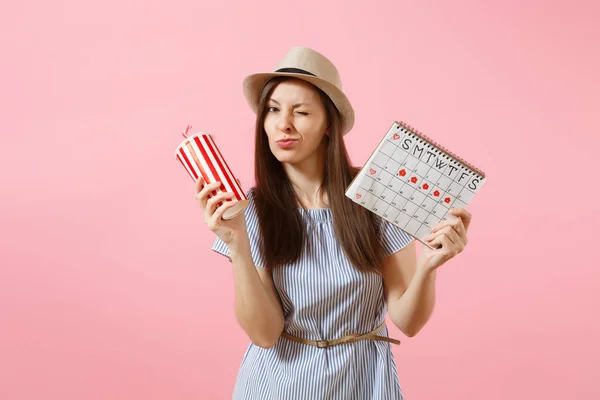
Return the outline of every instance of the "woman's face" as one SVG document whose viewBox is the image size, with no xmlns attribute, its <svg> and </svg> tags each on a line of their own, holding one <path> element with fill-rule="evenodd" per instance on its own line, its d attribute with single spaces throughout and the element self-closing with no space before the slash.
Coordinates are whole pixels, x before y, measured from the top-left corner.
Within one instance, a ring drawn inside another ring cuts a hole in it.
<svg viewBox="0 0 600 400">
<path fill-rule="evenodd" d="M 276 87 L 267 103 L 267 110 L 264 121 L 264 128 L 267 134 L 271 151 L 278 160 L 283 163 L 297 164 L 314 156 L 321 143 L 326 132 L 327 120 L 325 109 L 318 93 L 309 83 L 299 80 L 289 80 L 281 83 Z"/>
</svg>

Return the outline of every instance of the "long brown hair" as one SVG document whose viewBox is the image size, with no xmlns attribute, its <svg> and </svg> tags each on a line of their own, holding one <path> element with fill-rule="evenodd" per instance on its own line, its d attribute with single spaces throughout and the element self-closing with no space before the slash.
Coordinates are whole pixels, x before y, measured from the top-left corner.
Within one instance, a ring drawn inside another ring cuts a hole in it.
<svg viewBox="0 0 600 400">
<path fill-rule="evenodd" d="M 271 152 L 264 124 L 268 101 L 275 88 L 282 82 L 294 78 L 276 77 L 267 82 L 261 93 L 255 127 L 255 199 L 260 233 L 262 238 L 261 249 L 267 268 L 271 269 L 297 261 L 301 254 L 303 245 L 307 243 L 305 223 L 298 209 L 298 201 L 294 190 L 280 162 Z M 366 272 L 371 271 L 379 273 L 383 258 L 383 247 L 378 238 L 381 219 L 345 196 L 345 190 L 360 169 L 352 166 L 340 130 L 341 123 L 340 116 L 335 106 L 325 93 L 313 85 L 320 96 L 325 109 L 330 134 L 323 139 L 327 140 L 323 181 L 319 191 L 326 190 L 333 218 L 334 231 L 347 257 L 357 270 Z"/>
</svg>

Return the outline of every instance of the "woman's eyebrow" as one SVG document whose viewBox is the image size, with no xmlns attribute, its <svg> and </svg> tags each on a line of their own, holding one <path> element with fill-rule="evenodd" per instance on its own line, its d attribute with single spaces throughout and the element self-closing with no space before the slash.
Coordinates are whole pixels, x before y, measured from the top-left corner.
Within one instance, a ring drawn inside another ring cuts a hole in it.
<svg viewBox="0 0 600 400">
<path fill-rule="evenodd" d="M 310 104 L 308 103 L 298 103 L 294 105 L 293 108 L 296 108 L 303 105 L 310 106 Z M 274 99 L 270 99 L 270 101 L 271 101 L 279 105 L 281 104 L 276 100 Z"/>
</svg>

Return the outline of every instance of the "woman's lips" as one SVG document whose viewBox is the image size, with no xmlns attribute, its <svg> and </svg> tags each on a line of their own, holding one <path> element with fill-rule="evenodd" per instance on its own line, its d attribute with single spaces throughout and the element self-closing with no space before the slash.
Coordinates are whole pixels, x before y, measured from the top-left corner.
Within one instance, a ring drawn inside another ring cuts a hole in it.
<svg viewBox="0 0 600 400">
<path fill-rule="evenodd" d="M 276 142 L 280 148 L 285 149 L 287 149 L 293 146 L 297 141 L 298 140 L 292 139 L 284 139 Z"/>
</svg>

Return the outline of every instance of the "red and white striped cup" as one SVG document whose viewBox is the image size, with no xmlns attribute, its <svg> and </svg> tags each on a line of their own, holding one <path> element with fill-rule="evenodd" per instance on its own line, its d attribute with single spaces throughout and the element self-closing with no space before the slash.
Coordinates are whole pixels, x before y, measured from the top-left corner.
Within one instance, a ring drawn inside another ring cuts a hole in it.
<svg viewBox="0 0 600 400">
<path fill-rule="evenodd" d="M 218 190 L 212 192 L 212 197 L 221 191 L 234 192 L 234 197 L 225 201 L 236 201 L 235 205 L 225 211 L 222 218 L 228 220 L 233 218 L 245 210 L 248 204 L 247 197 L 228 166 L 224 158 L 219 150 L 210 134 L 202 132 L 187 136 L 192 125 L 188 125 L 186 129 L 183 133 L 185 139 L 180 143 L 175 152 L 175 157 L 183 166 L 195 183 L 201 175 L 204 178 L 205 184 L 220 181 L 221 185 Z M 218 206 L 224 204 L 219 201 Z"/>
</svg>

